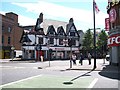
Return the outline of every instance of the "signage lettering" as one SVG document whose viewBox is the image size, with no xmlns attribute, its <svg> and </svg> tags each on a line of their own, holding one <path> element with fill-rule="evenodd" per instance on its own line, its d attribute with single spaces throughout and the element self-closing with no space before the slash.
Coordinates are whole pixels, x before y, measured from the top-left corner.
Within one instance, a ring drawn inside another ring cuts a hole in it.
<svg viewBox="0 0 120 90">
<path fill-rule="evenodd" d="M 120 46 L 120 35 L 116 34 L 117 35 L 110 36 L 108 39 L 108 46 Z"/>
<path fill-rule="evenodd" d="M 110 26 L 109 25 L 109 18 L 105 18 L 105 27 L 106 31 L 109 31 Z"/>
</svg>

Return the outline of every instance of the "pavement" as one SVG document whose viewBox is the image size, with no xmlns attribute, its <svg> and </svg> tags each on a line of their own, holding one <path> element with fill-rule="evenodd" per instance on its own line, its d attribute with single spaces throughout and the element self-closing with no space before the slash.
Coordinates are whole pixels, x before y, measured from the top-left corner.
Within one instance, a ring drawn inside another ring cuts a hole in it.
<svg viewBox="0 0 120 90">
<path fill-rule="evenodd" d="M 118 85 L 118 83 L 116 80 L 116 84 L 114 80 L 114 79 L 118 80 L 118 77 L 116 77 L 118 73 L 116 73 L 118 69 L 118 67 L 116 66 L 109 65 L 109 61 L 108 61 L 101 59 L 96 59 L 96 64 L 97 68 L 94 71 L 94 75 L 92 71 L 93 69 L 94 63 L 94 59 L 91 60 L 91 65 L 88 65 L 88 60 L 84 60 L 82 65 L 79 64 L 79 60 L 76 60 L 76 65 L 73 65 L 72 63 L 72 68 L 70 68 L 70 60 L 56 60 L 52 61 L 36 62 L 32 62 L 35 60 L 29 60 L 21 61 L 14 59 L 11 62 L 11 59 L 0 59 L 1 64 L 2 63 L 5 63 L 5 65 L 9 65 L 9 63 L 17 66 L 12 66 L 14 67 L 19 67 L 20 64 L 20 67 L 22 67 L 22 63 L 23 64 L 27 65 L 28 63 L 31 67 L 31 63 L 32 65 L 31 70 L 35 70 L 35 73 L 37 70 L 39 74 L 34 76 L 30 77 L 20 80 L 6 84 L 5 84 L 1 86 L 0 87 L 11 88 L 17 88 L 15 87 L 24 88 L 46 88 L 46 84 L 47 86 L 47 88 L 65 88 L 65 89 L 66 90 L 66 88 L 91 88 L 91 87 L 95 86 L 95 83 L 98 82 L 97 86 L 95 88 L 97 87 L 104 86 L 103 83 L 103 81 L 107 83 L 109 82 L 110 83 L 112 78 L 113 83 L 111 85 L 115 84 L 115 87 L 117 82 Z M 9 70 L 7 69 L 14 71 L 12 70 L 14 69 L 10 69 L 3 65 L 2 67 L 4 67 L 4 70 Z M 56 74 L 47 74 L 46 75 L 46 71 L 48 73 L 48 71 L 52 73 L 52 72 Z M 71 75 L 68 74 L 72 74 L 75 73 L 75 77 L 73 78 L 74 75 L 69 76 Z M 70 84 L 71 82 L 74 84 L 65 85 L 68 84 L 68 80 Z M 32 69 L 34 66 L 35 65 L 37 69 Z M 81 72 L 76 72 L 76 70 L 78 70 Z M 19 69 L 20 68 L 16 68 L 15 70 Z M 26 65 L 26 67 L 24 67 L 28 70 Z M 65 70 L 66 72 L 61 72 Z M 79 75 L 76 77 L 77 73 Z M 95 75 L 100 75 L 99 77 Z M 25 70 L 26 69 L 21 69 L 21 70 Z M 75 72 L 73 71 L 71 70 L 75 70 Z M 42 74 L 39 73 L 42 72 Z M 13 64 L 14 62 L 15 64 Z M 16 64 L 17 62 L 18 64 Z M 45 71 L 45 75 L 44 73 Z M 39 70 L 40 69 L 42 70 Z M 98 73 L 100 74 L 97 74 Z M 40 83 L 41 82 L 43 83 Z"/>
<path fill-rule="evenodd" d="M 19 58 L 14 58 L 13 60 L 11 59 L 0 59 L 0 63 L 42 63 L 40 64 L 41 66 L 37 68 L 40 69 L 45 68 L 51 70 L 49 69 L 60 70 L 82 70 L 86 71 L 87 70 L 88 71 L 93 70 L 94 64 L 94 59 L 91 60 L 91 65 L 88 65 L 88 60 L 84 60 L 83 63 L 83 65 L 81 65 L 79 64 L 79 60 L 76 60 L 76 65 L 72 64 L 72 66 L 70 69 L 70 64 L 69 60 L 57 60 L 51 61 L 52 63 L 53 64 L 53 62 L 56 64 L 49 66 L 46 66 L 46 63 L 49 63 L 49 61 L 39 62 L 35 62 L 35 60 L 29 60 L 21 61 L 21 59 Z M 103 59 L 96 59 L 96 66 L 97 66 L 95 70 L 98 71 L 100 71 L 106 68 L 107 67 L 106 71 L 107 69 L 108 71 L 111 70 L 111 71 L 118 70 L 118 67 L 117 66 L 109 65 L 109 61 L 107 61 Z M 57 66 L 56 63 L 59 63 Z M 64 64 L 64 63 L 68 63 L 69 64 Z"/>
</svg>

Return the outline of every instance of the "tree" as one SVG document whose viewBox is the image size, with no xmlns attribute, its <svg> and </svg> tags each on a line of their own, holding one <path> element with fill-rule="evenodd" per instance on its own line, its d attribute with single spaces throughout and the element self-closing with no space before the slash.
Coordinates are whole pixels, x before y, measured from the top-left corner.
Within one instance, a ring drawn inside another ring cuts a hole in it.
<svg viewBox="0 0 120 90">
<path fill-rule="evenodd" d="M 108 36 L 104 30 L 102 30 L 98 37 L 99 38 L 97 42 L 97 47 L 100 51 L 101 52 L 103 53 L 101 54 L 106 53 L 107 47 L 107 40 Z"/>
<path fill-rule="evenodd" d="M 83 42 L 83 46 L 84 50 L 90 51 L 93 47 L 93 35 L 91 31 L 89 30 L 91 29 L 88 29 L 85 34 L 84 37 Z"/>
</svg>

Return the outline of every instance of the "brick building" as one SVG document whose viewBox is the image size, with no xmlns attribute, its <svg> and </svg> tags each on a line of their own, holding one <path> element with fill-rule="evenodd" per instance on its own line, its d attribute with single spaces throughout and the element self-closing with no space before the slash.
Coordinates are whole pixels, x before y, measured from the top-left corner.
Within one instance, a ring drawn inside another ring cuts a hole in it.
<svg viewBox="0 0 120 90">
<path fill-rule="evenodd" d="M 116 65 L 120 64 L 120 1 L 112 0 L 113 1 L 108 0 L 108 3 L 107 12 L 109 15 L 109 26 L 110 26 L 109 30 L 109 34 L 108 43 L 110 54 L 110 64 L 116 64 L 114 65 L 118 64 Z"/>
<path fill-rule="evenodd" d="M 0 56 L 1 54 L 0 58 L 11 58 L 11 49 L 12 45 L 15 49 L 16 50 L 21 50 L 21 43 L 19 42 L 20 40 L 21 34 L 22 36 L 23 29 L 19 26 L 18 19 L 18 15 L 12 12 L 8 12 L 10 13 L 6 13 L 5 15 L 0 14 L 0 24 L 1 22 L 0 26 L 1 24 L 0 33 L 1 31 L 0 38 L 1 36 L 0 41 Z"/>
</svg>

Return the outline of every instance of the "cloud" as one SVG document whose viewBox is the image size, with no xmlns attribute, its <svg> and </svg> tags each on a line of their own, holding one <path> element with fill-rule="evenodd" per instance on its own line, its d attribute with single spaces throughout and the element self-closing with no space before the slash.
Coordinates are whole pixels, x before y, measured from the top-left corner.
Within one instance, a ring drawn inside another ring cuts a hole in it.
<svg viewBox="0 0 120 90">
<path fill-rule="evenodd" d="M 40 1 L 53 2 L 69 2 L 67 3 L 72 2 L 92 2 L 93 0 L 1 0 L 1 2 L 10 2 L 23 3 L 23 2 L 26 3 L 30 3 L 28 2 L 34 3 Z M 97 2 L 105 2 L 109 0 L 107 0 L 95 0 Z"/>
<path fill-rule="evenodd" d="M 19 14 L 18 23 L 23 26 L 31 25 L 35 25 L 36 21 L 36 20 L 31 18 L 20 15 Z"/>
<path fill-rule="evenodd" d="M 12 4 L 22 7 L 26 8 L 27 12 L 33 12 L 37 14 L 40 14 L 38 13 L 43 12 L 44 16 L 48 16 L 44 18 L 48 18 L 52 17 L 57 18 L 59 19 L 60 18 L 66 19 L 65 18 L 69 20 L 69 18 L 72 18 L 70 17 L 74 18 L 75 23 L 79 23 L 83 24 L 83 23 L 87 25 L 85 26 L 89 25 L 88 26 L 93 24 L 93 12 L 88 10 L 82 9 L 77 9 L 63 6 L 56 4 L 51 3 L 42 1 L 37 1 L 39 2 L 31 3 L 12 3 Z M 107 16 L 108 17 L 106 13 L 103 13 L 102 11 L 98 14 L 96 14 L 96 26 L 104 26 L 104 20 Z M 80 29 L 85 28 L 80 25 L 78 25 L 78 28 L 82 28 Z M 24 18 L 26 17 L 22 17 L 20 18 Z M 33 21 L 31 18 L 31 22 Z M 67 22 L 69 21 L 64 21 L 66 22 Z M 65 20 L 61 20 L 63 21 Z"/>
</svg>

